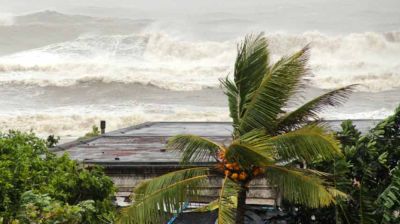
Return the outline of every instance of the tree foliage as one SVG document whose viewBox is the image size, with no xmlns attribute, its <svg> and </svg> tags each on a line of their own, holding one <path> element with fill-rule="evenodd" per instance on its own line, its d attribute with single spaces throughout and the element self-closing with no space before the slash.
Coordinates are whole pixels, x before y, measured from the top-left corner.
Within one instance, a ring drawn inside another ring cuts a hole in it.
<svg viewBox="0 0 400 224">
<path fill-rule="evenodd" d="M 58 208 L 72 209 L 85 201 L 92 201 L 94 210 L 85 210 L 82 214 L 82 222 L 89 223 L 106 223 L 113 218 L 113 206 L 111 200 L 115 190 L 112 181 L 105 175 L 101 168 L 97 167 L 84 168 L 76 162 L 72 160 L 66 155 L 59 157 L 47 150 L 46 141 L 38 138 L 32 133 L 24 133 L 16 131 L 8 131 L 10 132 L 0 134 L 0 216 L 5 224 L 18 216 L 21 209 L 26 202 L 27 191 L 37 196 L 36 199 L 45 200 Z M 37 212 L 41 213 L 39 206 Z M 22 223 L 30 223 L 25 222 L 21 220 Z"/>
<path fill-rule="evenodd" d="M 337 133 L 337 138 L 340 140 L 344 157 L 340 158 L 336 158 L 334 162 L 314 162 L 311 167 L 334 173 L 334 180 L 336 187 L 351 196 L 345 200 L 340 200 L 335 207 L 312 210 L 306 208 L 298 205 L 290 205 L 289 207 L 297 207 L 298 211 L 296 214 L 292 213 L 291 219 L 294 223 L 299 222 L 306 223 L 311 221 L 312 214 L 316 217 L 315 223 L 344 223 L 348 224 L 353 223 L 399 223 L 400 199 L 400 106 L 399 106 L 393 115 L 380 122 L 366 134 L 362 135 L 356 128 L 351 121 L 344 121 L 341 126 L 342 130 Z"/>
</svg>

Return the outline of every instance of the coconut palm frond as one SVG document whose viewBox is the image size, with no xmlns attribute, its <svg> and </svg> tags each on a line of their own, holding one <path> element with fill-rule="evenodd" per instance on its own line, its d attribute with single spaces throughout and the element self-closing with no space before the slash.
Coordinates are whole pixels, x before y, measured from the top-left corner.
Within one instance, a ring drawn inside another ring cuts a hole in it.
<svg viewBox="0 0 400 224">
<path fill-rule="evenodd" d="M 344 200 L 348 200 L 350 197 L 350 196 L 342 191 L 341 191 L 334 187 L 327 187 L 328 192 L 336 199 Z"/>
<path fill-rule="evenodd" d="M 215 200 L 214 200 L 205 205 L 202 206 L 194 209 L 190 211 L 193 212 L 208 212 L 213 211 L 217 209 L 218 209 L 218 204 L 219 200 L 217 199 Z"/>
<path fill-rule="evenodd" d="M 212 201 L 205 205 L 192 210 L 190 211 L 195 212 L 208 212 L 216 210 L 218 210 L 222 203 L 222 207 L 235 209 L 237 205 L 237 198 L 236 194 L 239 187 L 240 186 L 236 186 L 234 182 L 230 181 L 229 178 L 227 178 L 223 180 L 223 182 L 222 187 L 220 193 L 224 193 L 220 195 L 219 195 L 218 199 Z M 224 214 L 224 208 L 220 211 Z"/>
<path fill-rule="evenodd" d="M 219 195 L 218 199 L 212 201 L 206 205 L 193 210 L 193 212 L 206 212 L 213 211 L 218 209 L 218 223 L 223 224 L 231 224 L 235 223 L 235 212 L 237 205 L 237 193 L 239 186 L 232 181 L 227 177 L 225 177 L 222 183 L 222 186 Z"/>
<path fill-rule="evenodd" d="M 118 223 L 137 224 L 164 223 L 175 213 L 181 211 L 185 202 L 197 197 L 200 195 L 200 187 L 204 185 L 209 175 L 209 168 L 200 167 L 181 170 L 169 173 L 141 183 L 134 190 L 133 205 L 127 208 L 123 209 Z"/>
<path fill-rule="evenodd" d="M 240 112 L 239 103 L 239 95 L 238 90 L 234 82 L 233 82 L 227 77 L 224 79 L 220 79 L 220 81 L 223 87 L 225 95 L 228 97 L 228 102 L 230 114 L 231 119 L 232 118 L 234 130 L 235 129 L 239 123 Z"/>
<path fill-rule="evenodd" d="M 252 166 L 250 165 L 259 166 L 265 166 L 274 163 L 271 157 L 269 152 L 264 152 L 247 145 L 233 143 L 229 147 L 226 154 L 226 158 L 228 161 L 232 161 L 236 162 L 243 168 L 249 168 Z"/>
<path fill-rule="evenodd" d="M 313 125 L 315 124 L 305 126 L 297 130 L 270 138 L 265 142 L 276 148 L 277 159 L 285 161 L 290 161 L 294 159 L 299 159 L 303 160 L 307 162 L 311 162 L 316 159 L 320 159 L 329 160 L 342 155 L 340 149 L 339 144 L 332 134 L 327 131 L 326 128 L 320 125 Z"/>
<path fill-rule="evenodd" d="M 287 166 L 269 166 L 265 168 L 265 175 L 272 185 L 277 187 L 281 193 L 284 199 L 296 204 L 301 204 L 312 208 L 316 208 L 328 206 L 335 202 L 335 196 L 339 195 L 338 191 L 333 192 L 331 187 L 327 186 L 326 182 L 318 176 L 305 172 L 301 169 L 292 168 Z"/>
<path fill-rule="evenodd" d="M 181 164 L 187 164 L 193 162 L 208 162 L 212 158 L 216 159 L 218 151 L 221 147 L 219 144 L 210 140 L 209 139 L 194 135 L 178 135 L 169 139 L 167 144 L 167 148 L 172 150 L 176 150 L 182 153 L 181 158 Z"/>
<path fill-rule="evenodd" d="M 266 146 L 265 141 L 272 137 L 268 135 L 267 135 L 265 131 L 262 129 L 255 129 L 251 131 L 246 133 L 245 133 L 238 138 L 239 139 L 234 140 L 234 142 L 247 143 L 245 144 L 252 145 L 253 147 L 262 148 L 267 147 L 267 144 Z"/>
<path fill-rule="evenodd" d="M 225 177 L 222 184 L 221 190 L 219 194 L 218 203 L 218 224 L 234 224 L 235 222 L 235 216 L 237 204 L 237 197 L 238 189 L 241 187 L 236 184 L 236 183 L 232 181 L 227 177 Z"/>
<path fill-rule="evenodd" d="M 308 58 L 308 47 L 305 48 L 291 56 L 283 58 L 274 65 L 263 79 L 256 90 L 251 93 L 248 97 L 249 99 L 245 106 L 245 111 L 242 117 L 238 128 L 240 133 L 245 133 L 254 129 L 264 128 L 269 133 L 273 133 L 276 128 L 276 120 L 279 114 L 283 113 L 282 107 L 286 104 L 289 98 L 295 93 L 297 88 L 301 85 L 301 78 L 307 74 L 308 72 L 306 65 Z"/>
<path fill-rule="evenodd" d="M 278 119 L 277 129 L 280 130 L 289 131 L 294 128 L 296 128 L 309 122 L 313 120 L 319 120 L 318 113 L 322 111 L 329 106 L 339 106 L 343 104 L 347 99 L 349 95 L 354 89 L 355 85 L 352 85 L 340 88 L 339 88 L 326 93 L 313 99 L 305 104 L 299 108 L 291 112 L 286 114 Z"/>
<path fill-rule="evenodd" d="M 246 167 L 251 167 L 252 165 L 259 166 L 265 166 L 274 163 L 275 149 L 270 145 L 265 143 L 270 137 L 266 135 L 263 130 L 254 130 L 241 136 L 237 139 L 232 142 L 228 149 L 226 153 L 226 157 L 229 161 L 233 161 L 238 162 L 241 166 Z"/>
<path fill-rule="evenodd" d="M 241 136 L 237 139 L 233 141 L 226 151 L 225 157 L 229 161 L 233 161 L 237 162 L 240 166 L 249 168 L 254 165 L 255 166 L 266 166 L 275 163 L 274 158 L 276 155 L 274 154 L 276 150 L 269 144 L 264 144 L 270 137 L 264 134 L 264 131 L 260 130 L 254 130 Z"/>
<path fill-rule="evenodd" d="M 262 33 L 256 35 L 247 35 L 242 43 L 238 47 L 238 51 L 234 69 L 234 82 L 236 87 L 237 87 L 239 99 L 238 106 L 239 104 L 239 112 L 241 115 L 244 111 L 244 106 L 246 102 L 247 95 L 257 89 L 265 75 L 266 75 L 269 68 L 269 55 L 268 44 L 266 39 Z"/>
</svg>

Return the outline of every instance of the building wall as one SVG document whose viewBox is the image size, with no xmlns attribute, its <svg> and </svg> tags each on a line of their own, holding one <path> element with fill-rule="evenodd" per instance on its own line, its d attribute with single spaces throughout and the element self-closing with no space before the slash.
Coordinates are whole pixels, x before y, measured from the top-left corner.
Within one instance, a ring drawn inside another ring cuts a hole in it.
<svg viewBox="0 0 400 224">
<path fill-rule="evenodd" d="M 153 178 L 166 173 L 176 169 L 166 168 L 147 168 L 147 169 L 143 167 L 138 169 L 106 169 L 106 173 L 111 177 L 118 189 L 117 197 L 121 197 L 118 199 L 125 198 L 122 200 L 129 203 L 129 196 L 131 195 L 132 191 L 136 185 L 145 180 Z M 275 205 L 275 193 L 273 189 L 269 187 L 265 179 L 256 179 L 251 182 L 248 197 L 247 203 L 250 204 Z M 204 190 L 202 194 L 204 196 L 199 199 L 199 202 L 208 202 L 216 199 L 219 193 L 221 184 L 223 179 L 220 177 L 211 177 L 208 181 L 207 187 Z"/>
</svg>

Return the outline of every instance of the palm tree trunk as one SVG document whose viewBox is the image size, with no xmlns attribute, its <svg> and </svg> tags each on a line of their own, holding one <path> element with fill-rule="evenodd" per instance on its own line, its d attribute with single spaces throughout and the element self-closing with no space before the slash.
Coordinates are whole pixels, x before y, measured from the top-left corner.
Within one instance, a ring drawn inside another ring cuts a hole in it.
<svg viewBox="0 0 400 224">
<path fill-rule="evenodd" d="M 244 224 L 245 213 L 246 209 L 246 203 L 247 191 L 247 187 L 242 185 L 238 193 L 237 209 L 236 214 L 236 224 Z"/>
</svg>

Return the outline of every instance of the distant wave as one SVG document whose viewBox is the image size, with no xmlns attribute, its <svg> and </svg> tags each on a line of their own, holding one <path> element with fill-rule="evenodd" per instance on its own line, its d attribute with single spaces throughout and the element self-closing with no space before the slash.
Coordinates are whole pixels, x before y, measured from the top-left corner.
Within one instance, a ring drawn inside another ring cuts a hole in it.
<svg viewBox="0 0 400 224">
<path fill-rule="evenodd" d="M 237 40 L 233 40 L 221 42 L 213 41 L 190 41 L 172 37 L 164 33 L 157 33 L 151 32 L 132 35 L 92 36 L 83 37 L 70 41 L 55 44 L 6 56 L 0 58 L 0 84 L 10 84 L 14 83 L 30 85 L 49 86 L 66 86 L 91 81 L 151 84 L 163 88 L 175 90 L 192 90 L 206 88 L 213 88 L 219 86 L 218 79 L 232 73 Z M 311 84 L 320 88 L 333 88 L 355 83 L 360 84 L 363 91 L 383 91 L 400 87 L 400 62 L 398 58 L 400 54 L 400 32 L 374 33 L 359 33 L 337 36 L 330 36 L 317 32 L 307 32 L 300 35 L 296 35 L 281 33 L 268 33 L 273 60 L 297 50 L 308 43 L 312 45 L 310 64 L 314 75 L 310 78 Z"/>
<path fill-rule="evenodd" d="M 35 24 L 38 25 L 53 24 L 53 25 L 57 24 L 61 26 L 64 25 L 73 25 L 73 24 L 77 25 L 82 24 L 86 25 L 98 23 L 108 24 L 109 23 L 118 22 L 124 24 L 124 22 L 134 22 L 132 21 L 141 22 L 148 22 L 151 20 L 136 20 L 117 18 L 107 18 L 95 17 L 83 15 L 76 15 L 66 14 L 55 11 L 49 10 L 41 11 L 22 15 L 14 16 L 10 16 L 6 18 L 12 17 L 14 23 L 11 25 L 31 25 Z"/>
<path fill-rule="evenodd" d="M 393 111 L 388 109 L 382 108 L 382 109 L 370 111 L 361 112 L 353 113 L 341 113 L 337 111 L 334 112 L 336 113 L 321 113 L 320 116 L 327 120 L 340 120 L 355 119 L 353 120 L 360 119 L 367 119 L 365 120 L 371 119 L 369 120 L 378 119 L 384 119 L 393 114 Z"/>
<path fill-rule="evenodd" d="M 153 21 L 148 19 L 103 18 L 78 15 L 70 15 L 52 11 L 44 11 L 23 15 L 0 14 L 0 56 L 24 51 L 57 43 L 73 40 L 81 36 L 96 35 L 113 35 L 118 34 L 127 35 L 135 32 L 139 32 L 151 25 Z"/>
</svg>

